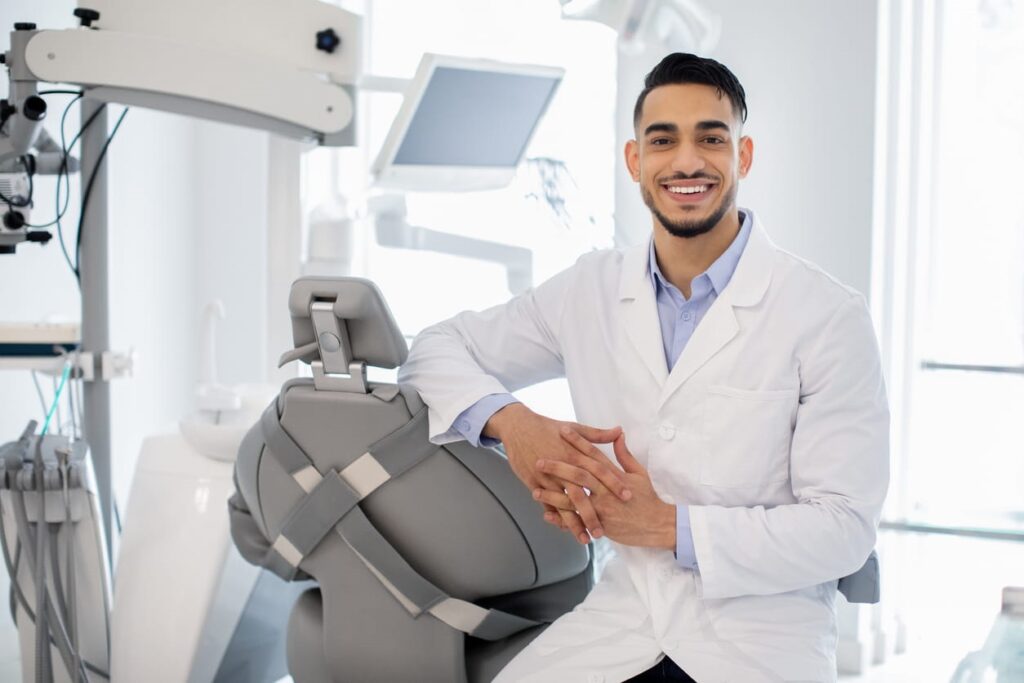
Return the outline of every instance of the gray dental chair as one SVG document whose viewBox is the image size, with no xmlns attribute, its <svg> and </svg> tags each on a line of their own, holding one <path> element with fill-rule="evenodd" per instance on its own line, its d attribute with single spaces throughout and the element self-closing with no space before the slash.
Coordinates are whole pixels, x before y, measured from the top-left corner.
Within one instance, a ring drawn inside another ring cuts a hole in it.
<svg viewBox="0 0 1024 683">
<path fill-rule="evenodd" d="M 230 501 L 232 535 L 244 558 L 290 580 L 312 578 L 319 585 L 298 598 L 290 616 L 287 645 L 289 670 L 297 683 L 332 681 L 363 683 L 488 681 L 550 622 L 579 603 L 591 587 L 590 554 L 568 535 L 544 523 L 541 512 L 498 451 L 458 442 L 437 447 L 428 441 L 426 407 L 412 390 L 366 381 L 366 364 L 393 369 L 406 360 L 407 346 L 379 291 L 371 282 L 354 278 L 303 278 L 293 284 L 289 303 L 296 349 L 282 358 L 310 363 L 314 378 L 289 380 L 241 444 L 235 474 L 237 491 Z"/>
</svg>

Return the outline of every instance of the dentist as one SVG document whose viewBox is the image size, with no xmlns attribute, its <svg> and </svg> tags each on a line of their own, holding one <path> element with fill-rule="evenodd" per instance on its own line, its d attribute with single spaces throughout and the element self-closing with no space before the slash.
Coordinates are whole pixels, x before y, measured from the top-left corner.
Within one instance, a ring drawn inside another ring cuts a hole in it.
<svg viewBox="0 0 1024 683">
<path fill-rule="evenodd" d="M 753 212 L 736 206 L 737 191 L 753 162 L 753 143 L 742 131 L 747 112 L 743 88 L 730 70 L 714 60 L 678 53 L 669 55 L 648 74 L 634 114 L 635 137 L 625 148 L 627 166 L 652 216 L 652 240 L 637 248 L 586 253 L 574 266 L 507 303 L 482 312 L 464 312 L 419 334 L 398 379 L 416 388 L 428 406 L 433 441 L 503 442 L 512 468 L 545 509 L 545 518 L 570 530 L 580 542 L 607 535 L 617 552 L 588 598 L 536 638 L 498 675 L 498 682 L 686 681 L 755 683 L 761 681 L 835 681 L 836 580 L 859 569 L 871 551 L 888 482 L 888 411 L 876 342 L 864 298 L 814 266 L 774 246 Z M 561 375 L 567 378 L 579 424 L 558 422 L 534 413 L 508 394 L 516 389 Z"/>
</svg>

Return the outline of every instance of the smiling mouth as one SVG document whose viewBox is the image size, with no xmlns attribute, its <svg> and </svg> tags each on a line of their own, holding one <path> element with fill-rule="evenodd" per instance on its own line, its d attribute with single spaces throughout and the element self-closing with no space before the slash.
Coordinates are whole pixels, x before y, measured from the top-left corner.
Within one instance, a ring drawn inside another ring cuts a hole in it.
<svg viewBox="0 0 1024 683">
<path fill-rule="evenodd" d="M 686 204 L 697 203 L 708 197 L 712 192 L 717 183 L 707 182 L 705 183 L 690 183 L 685 185 L 669 184 L 662 184 L 661 186 L 672 198 L 676 203 Z"/>
</svg>

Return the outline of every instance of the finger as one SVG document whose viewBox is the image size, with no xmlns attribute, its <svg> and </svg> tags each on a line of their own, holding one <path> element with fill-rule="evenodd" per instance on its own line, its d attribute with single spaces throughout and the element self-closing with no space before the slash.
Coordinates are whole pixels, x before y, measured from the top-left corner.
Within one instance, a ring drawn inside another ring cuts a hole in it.
<svg viewBox="0 0 1024 683">
<path fill-rule="evenodd" d="M 584 545 L 589 543 L 590 538 L 580 517 L 574 512 L 569 512 L 563 511 L 560 513 L 563 522 L 579 543 Z"/>
<path fill-rule="evenodd" d="M 588 441 L 592 443 L 612 443 L 617 436 L 621 433 L 621 427 L 617 426 L 609 429 L 603 429 L 576 423 L 571 423 L 565 426 L 571 429 L 582 436 Z"/>
<path fill-rule="evenodd" d="M 542 502 L 541 501 L 541 506 L 545 513 L 556 513 L 556 509 L 552 505 Z"/>
<path fill-rule="evenodd" d="M 587 470 L 565 462 L 547 460 L 538 460 L 537 465 L 538 469 L 544 473 L 568 483 L 594 490 L 602 484 Z"/>
<path fill-rule="evenodd" d="M 629 500 L 632 496 L 620 471 L 610 466 L 607 456 L 593 445 L 578 434 L 565 427 L 562 431 L 562 438 L 583 455 L 590 457 L 576 458 L 570 458 L 571 463 L 584 469 L 597 479 L 605 487 L 612 492 L 623 501 Z"/>
<path fill-rule="evenodd" d="M 522 479 L 528 490 L 532 491 L 542 486 L 547 489 L 561 492 L 563 490 L 562 486 L 550 479 L 545 477 L 532 476 L 528 475 Z M 555 513 L 555 508 L 547 504 L 541 503 L 545 513 Z"/>
<path fill-rule="evenodd" d="M 575 514 L 559 510 L 545 513 L 544 517 L 545 521 L 564 531 L 569 529 L 562 515 Z"/>
<path fill-rule="evenodd" d="M 577 508 L 566 493 L 562 492 L 558 493 L 541 489 L 536 489 L 533 493 L 534 499 L 547 505 L 557 511 L 563 511 L 576 512 Z"/>
<path fill-rule="evenodd" d="M 639 463 L 628 449 L 626 445 L 624 435 L 620 435 L 614 442 L 613 449 L 617 459 L 625 472 L 636 474 L 646 474 L 644 467 Z"/>
<path fill-rule="evenodd" d="M 562 493 L 565 487 L 564 483 L 559 481 L 554 477 L 544 474 L 539 469 L 533 485 L 530 490 L 541 488 L 551 491 Z"/>
<path fill-rule="evenodd" d="M 581 488 L 574 486 L 569 486 L 567 489 L 567 497 L 574 506 L 579 516 L 593 538 L 600 538 L 603 534 L 602 526 L 598 516 L 590 498 Z"/>
<path fill-rule="evenodd" d="M 559 513 L 557 512 L 546 512 L 544 515 L 544 520 L 548 523 L 554 526 L 564 530 L 565 528 L 564 524 Z"/>
</svg>

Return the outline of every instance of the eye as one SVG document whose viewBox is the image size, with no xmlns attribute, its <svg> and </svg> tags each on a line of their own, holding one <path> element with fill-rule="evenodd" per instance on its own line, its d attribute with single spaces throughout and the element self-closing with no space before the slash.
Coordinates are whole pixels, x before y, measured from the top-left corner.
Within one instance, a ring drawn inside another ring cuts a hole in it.
<svg viewBox="0 0 1024 683">
<path fill-rule="evenodd" d="M 716 145 L 725 143 L 725 139 L 718 136 L 708 136 L 703 139 L 704 143 L 705 142 Z"/>
<path fill-rule="evenodd" d="M 654 146 L 663 146 L 669 144 L 671 144 L 672 140 L 671 138 L 663 137 L 657 137 L 659 138 L 654 138 L 650 140 L 650 144 Z"/>
</svg>

